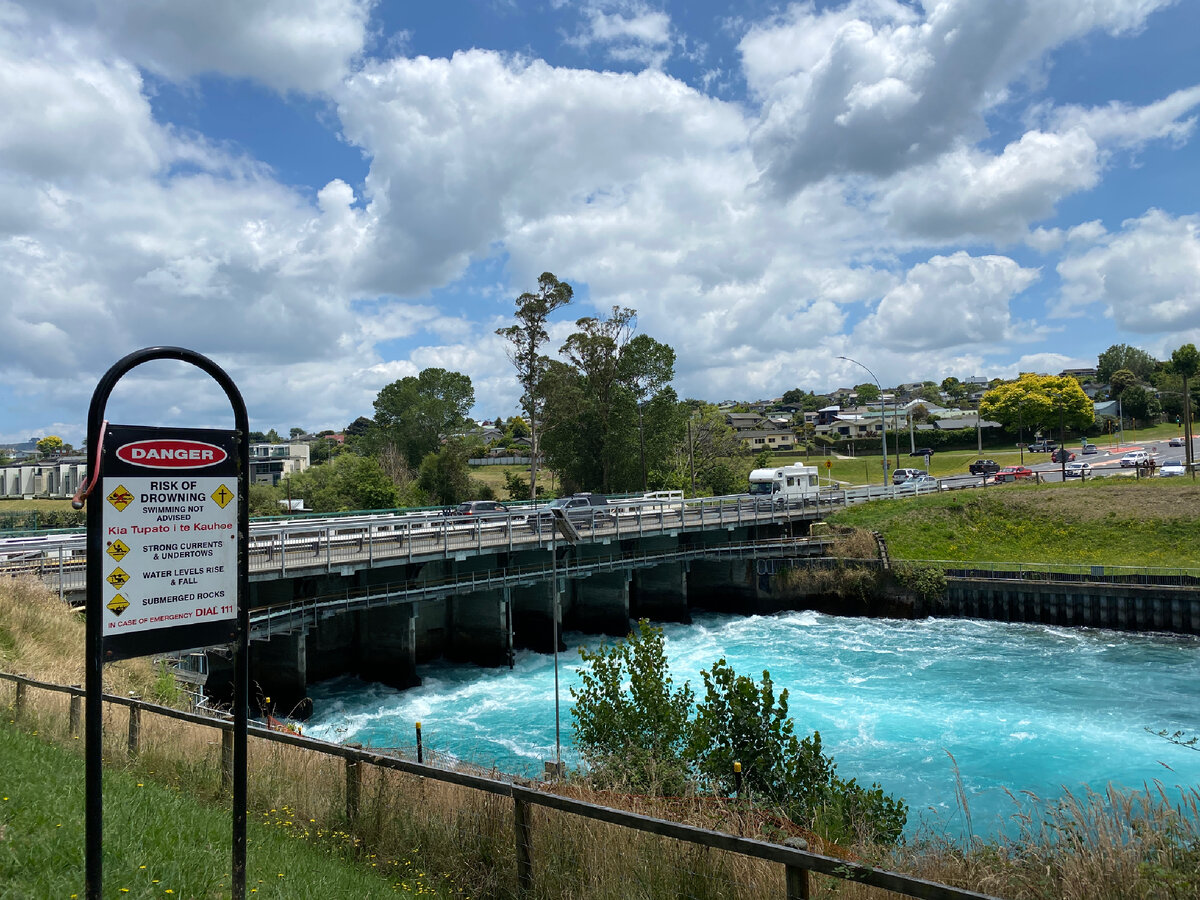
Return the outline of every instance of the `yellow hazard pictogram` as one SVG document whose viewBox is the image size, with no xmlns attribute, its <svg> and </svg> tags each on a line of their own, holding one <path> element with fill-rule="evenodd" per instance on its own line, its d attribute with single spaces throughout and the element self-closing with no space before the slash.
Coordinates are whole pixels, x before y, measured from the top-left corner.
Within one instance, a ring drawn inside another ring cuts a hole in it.
<svg viewBox="0 0 1200 900">
<path fill-rule="evenodd" d="M 119 561 L 130 552 L 130 548 L 119 539 L 109 543 L 106 551 L 114 560 Z"/>
<path fill-rule="evenodd" d="M 123 598 L 120 594 L 116 594 L 106 606 L 114 615 L 119 616 L 130 606 L 129 602 Z"/>
<path fill-rule="evenodd" d="M 118 566 L 106 579 L 113 587 L 119 590 L 129 581 L 131 576 Z"/>
<path fill-rule="evenodd" d="M 222 483 L 211 495 L 212 499 L 223 509 L 236 496 Z"/>
<path fill-rule="evenodd" d="M 127 506 L 133 502 L 134 498 L 123 485 L 119 485 L 105 498 L 119 511 L 123 511 Z"/>
</svg>

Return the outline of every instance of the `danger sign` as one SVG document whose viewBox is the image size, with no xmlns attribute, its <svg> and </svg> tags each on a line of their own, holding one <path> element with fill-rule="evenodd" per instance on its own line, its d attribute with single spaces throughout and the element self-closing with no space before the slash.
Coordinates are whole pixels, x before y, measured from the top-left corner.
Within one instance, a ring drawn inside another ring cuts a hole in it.
<svg viewBox="0 0 1200 900">
<path fill-rule="evenodd" d="M 236 628 L 238 520 L 236 450 L 232 433 L 191 430 L 172 430 L 110 425 L 105 437 L 105 464 L 100 488 L 103 498 L 102 526 L 105 552 L 110 560 L 104 570 L 103 635 L 121 644 L 138 643 L 141 635 L 158 645 L 162 638 L 151 636 L 173 629 L 201 626 L 196 637 L 186 637 L 179 646 L 200 646 L 228 641 Z"/>
</svg>

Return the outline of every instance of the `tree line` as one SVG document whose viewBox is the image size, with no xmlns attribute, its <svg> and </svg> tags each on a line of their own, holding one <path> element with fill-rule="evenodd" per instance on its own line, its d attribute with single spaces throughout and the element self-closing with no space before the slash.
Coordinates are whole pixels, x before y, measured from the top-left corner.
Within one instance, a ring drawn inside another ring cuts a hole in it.
<svg viewBox="0 0 1200 900">
<path fill-rule="evenodd" d="M 676 356 L 671 346 L 637 330 L 637 311 L 616 305 L 606 315 L 581 317 L 552 357 L 548 328 L 550 315 L 573 302 L 574 289 L 547 271 L 538 278 L 537 289 L 516 297 L 513 325 L 498 329 L 521 391 L 519 403 L 523 416 L 510 418 L 505 434 L 529 437 L 531 462 L 528 479 L 510 474 L 504 487 L 512 500 L 547 496 L 548 480 L 539 476 L 539 468 L 549 468 L 558 494 L 587 490 L 608 494 L 664 489 L 727 494 L 740 488 L 746 473 L 736 458 L 748 455 L 715 406 L 695 400 L 680 401 L 672 385 Z M 276 513 L 280 497 L 301 498 L 314 511 L 453 505 L 468 499 L 495 499 L 495 490 L 471 475 L 468 460 L 486 452 L 469 415 L 475 403 L 474 387 L 468 375 L 436 367 L 385 385 L 374 400 L 374 416 L 360 416 L 344 430 L 345 445 L 317 444 L 329 461 L 286 478 L 278 490 L 255 488 L 251 497 L 257 514 Z"/>
</svg>

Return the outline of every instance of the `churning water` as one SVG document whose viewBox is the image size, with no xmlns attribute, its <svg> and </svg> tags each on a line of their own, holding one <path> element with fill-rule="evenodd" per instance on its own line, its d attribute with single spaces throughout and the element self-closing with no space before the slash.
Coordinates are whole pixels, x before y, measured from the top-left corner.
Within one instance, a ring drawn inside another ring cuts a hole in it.
<svg viewBox="0 0 1200 900">
<path fill-rule="evenodd" d="M 1137 788 L 1157 780 L 1167 786 L 1200 784 L 1200 752 L 1172 745 L 1145 729 L 1200 733 L 1200 639 L 969 620 L 910 621 L 830 617 L 806 611 L 746 618 L 702 613 L 692 625 L 666 625 L 667 650 L 677 683 L 687 679 L 702 694 L 701 672 L 723 655 L 737 672 L 759 678 L 766 668 L 779 688 L 788 687 L 790 711 L 800 733 L 818 729 L 842 776 L 877 783 L 910 803 L 909 832 L 922 825 L 959 834 L 963 825 L 955 801 L 954 761 L 960 771 L 976 834 L 999 832 L 1015 809 L 1005 790 L 1051 799 L 1085 784 L 1100 790 L 1110 783 Z M 344 677 L 311 687 L 316 714 L 304 731 L 316 737 L 377 747 L 414 744 L 414 722 L 422 721 L 425 744 L 465 760 L 535 777 L 555 752 L 553 657 L 521 652 L 512 670 L 436 664 L 420 667 L 424 686 L 402 692 Z M 573 761 L 569 687 L 578 684 L 579 655 L 573 650 L 560 655 L 562 741 L 566 758 Z M 568 646 L 598 645 L 598 638 L 567 633 Z"/>
</svg>

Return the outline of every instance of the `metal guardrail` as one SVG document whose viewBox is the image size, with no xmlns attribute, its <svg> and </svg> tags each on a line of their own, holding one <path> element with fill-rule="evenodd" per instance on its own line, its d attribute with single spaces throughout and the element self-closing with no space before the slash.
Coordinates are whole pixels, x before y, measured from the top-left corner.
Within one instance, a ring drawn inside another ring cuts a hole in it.
<svg viewBox="0 0 1200 900">
<path fill-rule="evenodd" d="M 1177 567 L 1147 567 L 1050 563 L 971 562 L 939 560 L 905 560 L 909 562 L 940 567 L 948 577 L 979 579 L 1074 583 L 1159 586 L 1200 587 L 1200 569 Z"/>
<path fill-rule="evenodd" d="M 540 806 L 595 821 L 785 866 L 787 900 L 810 897 L 809 873 L 814 872 L 837 879 L 869 885 L 923 900 L 999 900 L 992 896 L 793 847 L 720 832 L 578 800 L 501 779 L 458 772 L 287 732 L 252 726 L 248 730 L 253 737 L 344 759 L 346 766 L 347 817 L 354 823 L 362 780 L 362 766 L 371 765 L 512 799 L 514 803 L 514 841 L 518 883 L 524 890 L 533 886 L 531 807 Z M 128 750 L 132 757 L 138 753 L 143 712 L 222 731 L 222 777 L 232 770 L 232 721 L 185 712 L 127 697 L 105 694 L 102 701 L 129 709 Z M 79 708 L 85 692 L 80 688 L 37 681 L 28 677 L 0 672 L 0 680 L 16 683 L 15 719 L 21 716 L 28 688 L 71 695 L 71 734 L 80 726 Z"/>
</svg>

